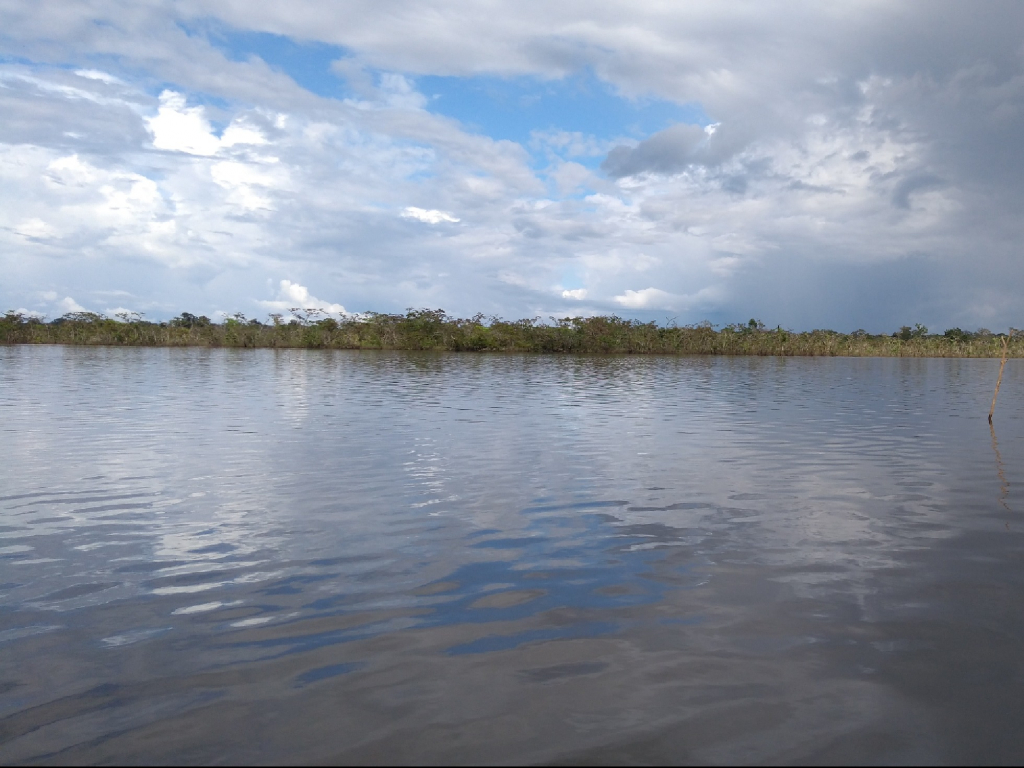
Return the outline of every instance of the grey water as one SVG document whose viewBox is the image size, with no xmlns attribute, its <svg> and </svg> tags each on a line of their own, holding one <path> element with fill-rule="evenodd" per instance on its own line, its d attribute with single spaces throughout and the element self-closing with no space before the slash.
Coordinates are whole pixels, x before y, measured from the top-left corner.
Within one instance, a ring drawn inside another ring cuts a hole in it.
<svg viewBox="0 0 1024 768">
<path fill-rule="evenodd" d="M 37 347 L 0 347 L 0 759 L 2 763 L 726 763 L 1021 763 L 1024 752 L 1024 366 L 1008 362 L 992 431 L 986 421 L 998 360 L 522 356 L 376 352 Z"/>
</svg>

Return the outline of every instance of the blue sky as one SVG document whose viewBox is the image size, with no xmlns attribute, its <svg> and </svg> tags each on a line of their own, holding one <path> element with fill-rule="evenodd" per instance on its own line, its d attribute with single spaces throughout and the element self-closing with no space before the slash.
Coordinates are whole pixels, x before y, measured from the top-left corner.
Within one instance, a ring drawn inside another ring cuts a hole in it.
<svg viewBox="0 0 1024 768">
<path fill-rule="evenodd" d="M 682 105 L 653 97 L 630 99 L 617 95 L 609 84 L 601 82 L 589 71 L 562 79 L 545 81 L 533 77 L 503 78 L 494 76 L 462 77 L 417 77 L 416 86 L 430 99 L 427 109 L 457 119 L 471 131 L 477 131 L 496 139 L 507 139 L 529 147 L 532 133 L 536 131 L 561 131 L 586 133 L 605 140 L 626 138 L 640 140 L 680 122 L 706 125 L 711 123 L 698 104 Z"/>
<path fill-rule="evenodd" d="M 0 299 L 10 308 L 55 317 L 67 311 L 138 311 L 157 319 L 183 311 L 260 315 L 302 305 L 333 312 L 441 307 L 453 313 L 532 317 L 611 313 L 643 319 L 727 323 L 758 317 L 769 325 L 886 331 L 918 321 L 937 329 L 1020 326 L 1020 257 L 1024 119 L 1024 12 L 1015 4 L 961 5 L 761 3 L 630 4 L 618 2 L 544 4 L 394 2 L 385 10 L 369 2 L 230 3 L 98 0 L 90 4 L 17 3 L 0 7 L 0 259 L 4 271 Z"/>
<path fill-rule="evenodd" d="M 534 75 L 503 76 L 491 75 L 461 76 L 412 75 L 407 78 L 426 99 L 425 110 L 458 120 L 467 131 L 507 140 L 532 148 L 531 136 L 536 132 L 566 131 L 587 134 L 603 140 L 630 139 L 638 141 L 680 122 L 705 126 L 713 123 L 698 103 L 680 104 L 649 94 L 631 98 L 619 95 L 613 85 L 599 79 L 587 68 L 563 77 L 547 79 Z M 290 39 L 282 35 L 217 28 L 204 34 L 232 60 L 244 62 L 256 56 L 312 93 L 335 99 L 357 98 L 359 94 L 331 67 L 336 61 L 354 58 L 353 52 L 336 45 Z M 582 163 L 598 167 L 601 157 L 583 157 Z M 369 68 L 365 75 L 378 82 L 383 73 Z"/>
<path fill-rule="evenodd" d="M 304 40 L 294 40 L 284 35 L 227 28 L 222 25 L 211 28 L 207 25 L 191 29 L 183 24 L 186 33 L 207 40 L 235 61 L 244 62 L 253 57 L 257 57 L 279 71 L 283 72 L 301 87 L 324 97 L 340 99 L 352 95 L 344 79 L 331 72 L 331 66 L 333 62 L 346 56 L 346 50 L 339 46 L 327 43 Z"/>
</svg>

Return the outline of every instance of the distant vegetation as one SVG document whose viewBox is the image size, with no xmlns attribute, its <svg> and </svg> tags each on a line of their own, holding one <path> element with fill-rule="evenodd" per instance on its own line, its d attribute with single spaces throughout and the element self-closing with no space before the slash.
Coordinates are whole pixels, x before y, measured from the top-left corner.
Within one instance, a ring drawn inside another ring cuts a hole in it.
<svg viewBox="0 0 1024 768">
<path fill-rule="evenodd" d="M 291 311 L 294 317 L 272 315 L 266 323 L 237 314 L 219 323 L 186 312 L 168 322 L 149 322 L 137 313 L 121 313 L 117 320 L 86 312 L 71 313 L 50 322 L 12 311 L 0 318 L 0 343 L 141 346 L 202 346 L 209 347 L 431 350 L 496 352 L 826 356 L 996 357 L 1003 353 L 1002 337 L 983 329 L 972 332 L 954 328 L 932 335 L 924 325 L 905 326 L 890 335 L 871 335 L 861 329 L 848 334 L 825 329 L 802 332 L 766 327 L 758 320 L 718 328 L 708 323 L 684 326 L 648 323 L 611 316 L 563 318 L 542 322 L 539 318 L 508 321 L 493 317 L 454 318 L 441 310 L 410 310 L 404 314 L 368 313 L 335 320 L 314 309 Z M 1024 340 L 1011 328 L 1008 356 L 1024 358 Z"/>
</svg>

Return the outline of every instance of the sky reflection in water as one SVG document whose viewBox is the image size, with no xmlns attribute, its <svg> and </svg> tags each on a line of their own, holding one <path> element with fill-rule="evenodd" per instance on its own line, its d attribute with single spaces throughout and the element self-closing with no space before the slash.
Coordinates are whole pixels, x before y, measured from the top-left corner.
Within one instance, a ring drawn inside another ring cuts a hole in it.
<svg viewBox="0 0 1024 768">
<path fill-rule="evenodd" d="M 800 760 L 1003 760 L 1021 753 L 1021 522 L 1018 518 L 1024 371 L 1009 363 L 996 418 L 997 446 L 984 422 L 998 361 L 542 357 L 283 351 L 45 348 L 0 348 L 0 594 L 0 760 L 17 761 L 536 761 L 747 762 Z"/>
</svg>

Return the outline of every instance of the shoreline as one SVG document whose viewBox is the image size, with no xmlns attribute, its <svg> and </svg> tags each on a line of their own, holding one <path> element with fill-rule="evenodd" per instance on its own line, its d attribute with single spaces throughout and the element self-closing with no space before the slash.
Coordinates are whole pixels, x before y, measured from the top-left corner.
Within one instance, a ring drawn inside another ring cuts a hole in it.
<svg viewBox="0 0 1024 768">
<path fill-rule="evenodd" d="M 615 357 L 619 356 L 650 357 L 756 357 L 811 358 L 820 357 L 854 359 L 951 359 L 1000 360 L 1002 355 L 999 349 L 987 354 L 930 353 L 908 350 L 889 354 L 874 351 L 817 353 L 811 352 L 718 352 L 664 351 L 636 352 L 616 350 L 606 351 L 542 351 L 523 349 L 489 350 L 455 350 L 440 348 L 307 346 L 270 345 L 260 346 L 222 345 L 198 343 L 174 344 L 154 344 L 39 342 L 0 342 L 0 347 L 56 347 L 122 349 L 132 348 L 161 349 L 183 349 L 275 351 L 380 352 L 415 352 L 476 355 L 482 356 L 527 355 L 558 357 Z M 1007 361 L 1024 358 L 1024 352 L 1018 351 L 1007 356 Z"/>
<path fill-rule="evenodd" d="M 132 347 L 180 347 L 258 349 L 333 349 L 497 353 L 821 357 L 1002 358 L 1024 358 L 1024 336 L 948 329 L 943 335 L 931 334 L 922 326 L 904 327 L 892 335 L 874 335 L 861 331 L 842 333 L 826 329 L 797 332 L 780 328 L 770 329 L 753 320 L 746 325 L 736 324 L 717 329 L 709 323 L 684 326 L 665 326 L 611 316 L 555 319 L 543 324 L 538 318 L 509 321 L 477 315 L 468 319 L 451 317 L 440 310 L 411 310 L 404 315 L 369 313 L 337 319 L 306 311 L 288 322 L 279 316 L 272 316 L 270 324 L 248 319 L 239 314 L 220 323 L 186 313 L 168 322 L 148 322 L 138 316 L 116 320 L 86 313 L 72 314 L 51 322 L 13 313 L 0 317 L 0 345 L 50 345 Z"/>
</svg>

